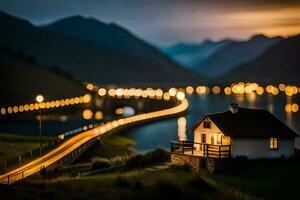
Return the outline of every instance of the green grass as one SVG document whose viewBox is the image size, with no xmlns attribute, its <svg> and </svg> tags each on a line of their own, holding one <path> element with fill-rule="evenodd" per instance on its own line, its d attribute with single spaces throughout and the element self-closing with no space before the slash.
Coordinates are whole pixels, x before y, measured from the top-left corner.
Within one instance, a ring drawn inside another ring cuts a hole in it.
<svg viewBox="0 0 300 200">
<path fill-rule="evenodd" d="M 286 198 L 299 197 L 298 189 L 299 185 L 300 175 L 299 171 L 300 167 L 300 162 L 295 161 L 275 160 L 259 160 L 255 161 L 251 161 L 246 168 L 237 171 L 220 174 L 211 175 L 209 178 L 217 182 L 234 187 L 241 191 L 245 192 L 252 195 L 266 199 L 282 199 Z"/>
<path fill-rule="evenodd" d="M 17 184 L 10 186 L 20 194 L 26 194 L 28 199 L 32 197 L 47 199 L 51 198 L 58 199 L 101 199 L 105 200 L 124 199 L 170 199 L 174 200 L 181 199 L 233 199 L 233 196 L 224 193 L 214 189 L 204 182 L 201 177 L 192 173 L 192 172 L 180 169 L 165 169 L 153 171 L 143 169 L 124 172 L 119 172 L 107 173 L 89 177 L 60 177 L 54 180 L 46 181 L 31 181 Z M 10 196 L 15 194 L 6 194 Z"/>
<path fill-rule="evenodd" d="M 288 197 L 294 199 L 298 196 L 297 191 L 299 177 L 298 170 L 300 166 L 300 161 L 286 160 L 257 160 L 255 161 L 249 161 L 247 165 L 237 170 L 224 173 L 204 176 L 200 176 L 193 173 L 185 168 L 180 167 L 174 168 L 168 168 L 168 165 L 159 165 L 144 166 L 144 168 L 117 168 L 113 170 L 103 171 L 91 171 L 90 163 L 62 167 L 62 171 L 70 171 L 78 172 L 85 168 L 86 173 L 59 173 L 51 179 L 43 179 L 37 175 L 24 181 L 11 186 L 10 190 L 14 190 L 19 194 L 15 197 L 22 198 L 25 196 L 30 199 L 34 197 L 46 199 L 95 199 L 100 198 L 105 200 L 120 199 L 195 199 L 283 199 Z M 121 144 L 112 142 L 115 148 Z M 119 138 L 114 138 L 115 141 L 123 141 Z M 124 142 L 121 143 L 124 149 Z M 4 196 L 9 198 L 12 196 Z M 106 145 L 110 146 L 105 142 Z"/>
<path fill-rule="evenodd" d="M 99 160 L 107 160 L 110 166 L 113 167 L 117 166 L 124 165 L 127 160 L 138 153 L 131 147 L 134 145 L 134 141 L 124 136 L 120 135 L 111 135 L 113 136 L 103 138 L 99 140 L 86 152 L 70 166 L 69 164 L 65 165 L 56 167 L 56 171 L 52 170 L 48 174 L 50 177 L 59 175 L 63 175 L 76 176 L 79 174 L 91 174 L 98 173 L 99 169 L 93 169 L 93 163 Z"/>
<path fill-rule="evenodd" d="M 113 160 L 113 159 L 117 160 L 130 157 L 131 156 L 136 154 L 136 151 L 131 147 L 134 145 L 134 141 L 124 136 L 120 135 L 112 135 L 114 136 L 105 137 L 99 141 L 98 141 L 85 153 L 80 157 L 76 163 L 82 163 L 91 162 L 93 158 L 99 157 L 108 159 Z"/>
<path fill-rule="evenodd" d="M 27 136 L 23 136 L 11 134 L 0 133 L 0 160 L 2 161 L 6 159 L 10 158 L 14 156 L 17 156 L 22 153 L 39 148 L 39 137 Z M 47 137 L 43 137 L 42 140 L 43 144 L 54 140 L 54 138 Z"/>
</svg>

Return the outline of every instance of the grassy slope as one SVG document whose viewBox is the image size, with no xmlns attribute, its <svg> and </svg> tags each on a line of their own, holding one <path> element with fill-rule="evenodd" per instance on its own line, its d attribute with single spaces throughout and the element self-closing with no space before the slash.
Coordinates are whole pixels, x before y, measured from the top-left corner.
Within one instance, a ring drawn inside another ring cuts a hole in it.
<svg viewBox="0 0 300 200">
<path fill-rule="evenodd" d="M 94 157 L 111 158 L 109 159 L 116 157 L 127 157 L 136 153 L 132 148 L 133 144 L 134 146 L 134 141 L 124 136 L 118 135 L 113 135 L 115 136 L 105 137 L 99 141 L 98 141 L 76 162 L 77 163 L 91 162 L 91 161 Z"/>
<path fill-rule="evenodd" d="M 30 150 L 37 149 L 39 146 L 39 137 L 32 137 L 16 135 L 0 133 L 0 160 L 4 160 L 9 157 L 13 156 L 17 156 L 20 153 L 26 152 Z M 42 140 L 45 143 L 49 141 L 53 140 L 53 138 L 43 137 Z"/>
<path fill-rule="evenodd" d="M 62 76 L 58 75 L 51 71 L 47 70 L 40 66 L 25 62 L 19 59 L 10 56 L 0 52 L 0 87 L 3 96 L 0 101 L 1 105 L 11 105 L 14 103 L 18 104 L 26 102 L 28 103 L 34 101 L 36 95 L 40 93 L 44 95 L 45 99 L 48 100 L 71 97 L 81 95 L 85 93 L 84 89 L 76 82 L 68 79 Z"/>
<path fill-rule="evenodd" d="M 300 163 L 295 161 L 290 161 L 270 160 L 268 161 L 257 161 L 249 164 L 247 168 L 237 171 L 229 173 L 212 175 L 210 178 L 218 182 L 235 187 L 250 194 L 267 199 L 283 199 L 287 197 L 299 197 L 298 187 L 299 187 L 300 174 L 298 173 L 300 165 Z"/>
<path fill-rule="evenodd" d="M 202 177 L 197 176 L 190 172 L 180 169 L 160 169 L 154 170 L 148 167 L 137 170 L 123 171 L 115 171 L 108 173 L 101 173 L 97 175 L 84 177 L 76 177 L 72 178 L 68 177 L 61 177 L 48 182 L 45 184 L 46 191 L 56 191 L 60 188 L 64 188 L 71 191 L 75 191 L 84 185 L 86 185 L 83 196 L 79 196 L 80 198 L 93 197 L 93 195 L 100 194 L 106 199 L 117 199 L 125 196 L 131 199 L 138 199 L 142 196 L 148 197 L 149 199 L 158 198 L 156 195 L 163 195 L 161 190 L 167 190 L 169 195 L 168 199 L 188 199 L 194 196 L 197 196 L 202 199 L 267 199 L 283 199 L 287 197 L 294 198 L 298 196 L 298 181 L 300 177 L 298 171 L 300 164 L 298 161 L 272 160 L 260 160 L 256 161 L 250 161 L 247 167 L 239 170 L 220 174 L 216 174 Z M 120 187 L 120 176 L 125 179 L 122 187 Z M 58 194 L 58 197 L 65 198 L 64 194 Z M 101 187 L 101 189 L 96 191 L 95 186 Z M 105 193 L 105 191 L 113 193 L 110 195 Z M 144 186 L 137 190 L 137 186 Z M 208 185 L 202 183 L 203 179 Z M 211 192 L 212 188 L 215 188 L 214 192 Z M 198 191 L 195 191 L 195 185 Z M 153 191 L 151 194 L 149 190 Z"/>
<path fill-rule="evenodd" d="M 153 171 L 143 169 L 120 173 L 109 173 L 96 176 L 79 179 L 77 178 L 60 178 L 53 181 L 45 182 L 33 182 L 25 184 L 23 183 L 15 185 L 12 188 L 16 190 L 20 194 L 27 196 L 27 198 L 38 198 L 49 199 L 53 198 L 62 199 L 100 199 L 127 199 L 193 199 L 232 199 L 232 197 L 212 188 L 203 181 L 199 176 L 195 175 L 188 171 L 173 169 L 168 169 Z M 7 194 L 7 197 L 11 197 L 15 194 Z"/>
</svg>

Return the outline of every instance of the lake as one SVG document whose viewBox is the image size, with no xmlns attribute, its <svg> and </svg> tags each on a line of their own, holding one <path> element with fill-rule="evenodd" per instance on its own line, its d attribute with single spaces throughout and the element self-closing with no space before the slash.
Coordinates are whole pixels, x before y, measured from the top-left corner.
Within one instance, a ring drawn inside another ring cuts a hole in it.
<svg viewBox="0 0 300 200">
<path fill-rule="evenodd" d="M 203 96 L 193 95 L 187 97 L 190 104 L 188 113 L 180 117 L 150 123 L 131 129 L 123 134 L 136 141 L 134 148 L 142 153 L 149 151 L 156 148 L 160 148 L 169 149 L 171 140 L 178 140 L 178 132 L 180 132 L 181 137 L 185 137 L 185 131 L 195 123 L 206 113 L 222 112 L 227 110 L 229 104 L 234 102 L 239 104 L 240 107 L 255 108 L 262 108 L 268 110 L 294 130 L 300 133 L 300 111 L 295 113 L 289 112 L 285 112 L 285 105 L 288 104 L 295 103 L 300 104 L 300 95 L 288 97 L 282 94 L 275 96 L 267 94 L 261 96 L 253 94 L 237 95 L 233 95 L 227 96 L 224 94 L 213 95 L 213 94 Z M 53 120 L 43 121 L 43 135 L 52 136 L 56 136 L 62 133 L 85 126 L 93 122 L 89 120 L 83 120 L 81 116 L 82 110 L 77 113 L 71 113 L 65 116 L 68 120 Z M 12 133 L 25 135 L 38 136 L 38 120 L 32 120 L 28 121 L 20 120 L 14 120 L 12 121 L 4 121 L 0 122 L 0 132 Z M 109 120 L 112 118 L 104 114 L 105 118 L 104 121 Z M 187 138 L 191 138 L 191 133 L 187 133 Z"/>
</svg>

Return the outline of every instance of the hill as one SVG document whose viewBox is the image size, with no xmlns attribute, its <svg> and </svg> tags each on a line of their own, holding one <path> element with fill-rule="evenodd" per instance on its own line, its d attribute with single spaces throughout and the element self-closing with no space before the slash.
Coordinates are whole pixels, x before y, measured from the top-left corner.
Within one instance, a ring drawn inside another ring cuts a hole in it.
<svg viewBox="0 0 300 200">
<path fill-rule="evenodd" d="M 160 53 L 157 49 L 150 45 L 131 33 L 127 30 L 118 25 L 113 23 L 107 24 L 93 18 L 89 18 L 81 16 L 73 16 L 56 21 L 46 26 L 43 26 L 44 29 L 57 33 L 84 41 L 94 45 L 104 46 L 123 54 L 154 60 L 160 62 L 160 63 L 169 62 L 169 59 Z"/>
<path fill-rule="evenodd" d="M 250 40 L 246 41 L 239 42 L 239 41 L 232 42 L 223 48 L 222 48 L 215 52 L 202 62 L 198 63 L 198 66 L 195 67 L 195 71 L 196 71 L 200 74 L 202 74 L 212 78 L 215 78 L 222 75 L 244 63 L 246 63 L 258 57 L 265 50 L 269 47 L 283 39 L 281 37 L 277 37 L 269 38 L 263 35 L 255 35 Z"/>
<path fill-rule="evenodd" d="M 229 40 L 224 40 L 219 42 L 209 41 L 211 40 L 207 40 L 199 44 L 195 44 L 179 43 L 165 48 L 161 48 L 162 52 L 163 52 L 175 61 L 184 66 L 191 69 L 196 68 L 197 64 L 202 62 L 210 56 L 216 51 L 228 45 L 233 41 Z"/>
<path fill-rule="evenodd" d="M 226 82 L 241 81 L 253 81 L 261 83 L 281 83 L 279 82 L 289 83 L 300 84 L 299 77 L 296 75 L 300 73 L 300 61 L 299 57 L 300 47 L 300 35 L 299 35 L 285 39 L 269 48 L 262 54 L 256 59 L 233 70 L 232 70 L 222 77 L 221 76 L 220 80 L 226 80 Z"/>
<path fill-rule="evenodd" d="M 0 50 L 0 82 L 1 98 L 0 100 L 1 106 L 5 106 L 23 103 L 28 103 L 35 102 L 35 98 L 37 94 L 42 94 L 46 97 L 44 98 L 49 100 L 61 98 L 68 98 L 68 97 L 81 95 L 85 92 L 78 82 L 76 82 L 44 68 L 11 56 Z"/>
<path fill-rule="evenodd" d="M 144 84 L 155 83 L 168 83 L 177 84 L 202 80 L 203 79 L 187 70 L 182 68 L 164 56 L 161 56 L 156 59 L 150 59 L 139 56 L 129 55 L 100 44 L 72 37 L 68 37 L 62 34 L 47 30 L 44 28 L 36 27 L 26 21 L 1 12 L 0 15 L 0 23 L 2 27 L 6 27 L 1 30 L 0 45 L 8 47 L 17 50 L 22 50 L 27 54 L 32 55 L 36 58 L 38 62 L 44 65 L 57 66 L 61 69 L 72 73 L 74 77 L 83 81 L 89 81 L 106 84 L 131 84 L 140 83 Z M 133 47 L 129 46 L 124 51 Z M 78 30 L 82 28 L 78 25 Z"/>
</svg>

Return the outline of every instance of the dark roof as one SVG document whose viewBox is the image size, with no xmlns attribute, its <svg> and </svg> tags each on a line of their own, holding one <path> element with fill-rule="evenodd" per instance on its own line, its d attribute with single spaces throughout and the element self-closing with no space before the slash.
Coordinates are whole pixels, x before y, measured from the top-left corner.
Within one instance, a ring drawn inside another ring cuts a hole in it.
<svg viewBox="0 0 300 200">
<path fill-rule="evenodd" d="M 238 112 L 234 113 L 234 114 L 230 111 L 219 113 L 211 114 L 207 114 L 201 119 L 192 127 L 188 131 L 194 130 L 203 120 L 209 117 L 224 134 L 233 138 L 268 138 L 272 137 L 283 138 L 294 138 L 299 135 L 279 120 L 268 111 L 262 109 L 258 109 L 238 108 Z"/>
</svg>

